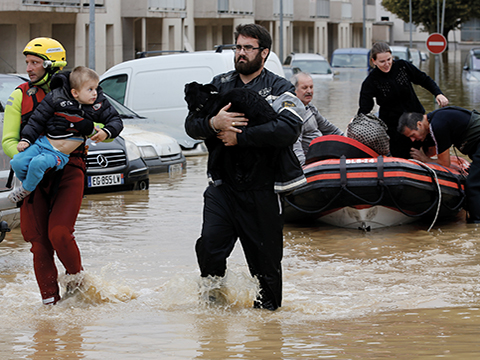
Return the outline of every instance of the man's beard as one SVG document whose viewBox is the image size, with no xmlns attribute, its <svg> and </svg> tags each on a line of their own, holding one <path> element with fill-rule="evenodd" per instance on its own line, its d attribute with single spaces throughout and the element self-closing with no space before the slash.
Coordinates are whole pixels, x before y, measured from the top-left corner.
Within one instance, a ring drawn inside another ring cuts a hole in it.
<svg viewBox="0 0 480 360">
<path fill-rule="evenodd" d="M 251 61 L 247 60 L 249 59 L 242 55 L 235 59 L 235 68 L 237 72 L 243 75 L 249 75 L 254 73 L 260 69 L 261 69 L 263 60 L 260 51 L 255 58 Z M 247 61 L 248 62 L 243 62 L 241 63 L 239 62 L 240 58 L 241 58 Z"/>
</svg>

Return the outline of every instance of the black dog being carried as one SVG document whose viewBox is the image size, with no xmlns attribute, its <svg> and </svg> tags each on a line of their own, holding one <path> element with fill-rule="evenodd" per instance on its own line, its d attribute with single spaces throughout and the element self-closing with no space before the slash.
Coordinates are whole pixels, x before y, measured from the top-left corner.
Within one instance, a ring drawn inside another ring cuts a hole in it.
<svg viewBox="0 0 480 360">
<path fill-rule="evenodd" d="M 212 130 L 212 135 L 204 140 L 209 152 L 209 174 L 211 183 L 218 187 L 224 180 L 238 190 L 255 189 L 264 189 L 276 182 L 277 178 L 283 178 L 278 172 L 289 171 L 290 168 L 299 168 L 298 161 L 291 147 L 286 148 L 260 147 L 225 146 Z M 219 93 L 216 87 L 211 84 L 204 85 L 193 82 L 185 85 L 185 98 L 190 112 L 195 113 L 195 117 L 200 117 L 209 119 L 217 114 L 225 106 L 231 102 L 230 112 L 243 113 L 245 118 L 249 119 L 247 127 L 257 126 L 275 120 L 278 114 L 263 97 L 253 90 L 245 88 L 235 88 L 224 93 Z M 261 167 L 272 168 L 272 171 L 261 172 L 268 174 L 276 174 L 274 179 L 260 179 L 252 169 L 257 169 Z"/>
</svg>

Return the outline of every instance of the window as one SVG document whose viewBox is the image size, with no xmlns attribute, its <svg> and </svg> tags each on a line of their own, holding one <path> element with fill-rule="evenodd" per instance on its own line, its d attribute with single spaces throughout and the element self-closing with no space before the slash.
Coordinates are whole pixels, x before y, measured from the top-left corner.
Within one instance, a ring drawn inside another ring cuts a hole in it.
<svg viewBox="0 0 480 360">
<path fill-rule="evenodd" d="M 108 78 L 101 81 L 100 84 L 103 90 L 103 91 L 122 104 L 125 104 L 125 99 L 126 89 L 128 77 L 125 73 L 121 75 L 113 76 Z"/>
</svg>

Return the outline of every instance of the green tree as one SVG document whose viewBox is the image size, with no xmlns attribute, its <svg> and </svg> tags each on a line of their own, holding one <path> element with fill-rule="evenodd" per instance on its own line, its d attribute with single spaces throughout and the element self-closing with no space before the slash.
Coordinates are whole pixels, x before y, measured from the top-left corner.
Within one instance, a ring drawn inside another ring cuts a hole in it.
<svg viewBox="0 0 480 360">
<path fill-rule="evenodd" d="M 480 17 L 480 0 L 445 0 L 445 11 L 443 35 L 448 39 L 448 33 L 452 30 L 459 28 L 460 25 L 470 19 Z M 443 0 L 412 0 L 412 23 L 418 26 L 423 25 L 423 31 L 430 33 L 437 32 L 437 12 L 439 14 L 440 24 L 438 28 L 441 31 Z M 395 14 L 402 20 L 409 23 L 409 0 L 382 0 L 382 6 L 387 10 Z"/>
</svg>

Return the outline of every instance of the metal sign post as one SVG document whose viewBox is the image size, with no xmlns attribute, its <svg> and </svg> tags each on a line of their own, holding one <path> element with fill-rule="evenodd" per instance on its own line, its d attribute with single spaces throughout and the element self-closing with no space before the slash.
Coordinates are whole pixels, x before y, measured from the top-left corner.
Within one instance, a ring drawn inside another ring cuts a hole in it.
<svg viewBox="0 0 480 360">
<path fill-rule="evenodd" d="M 447 40 L 442 34 L 438 33 L 434 33 L 429 35 L 426 41 L 426 46 L 430 53 L 435 54 L 435 81 L 438 85 L 439 79 L 439 63 L 440 59 L 439 58 L 440 54 L 444 52 L 447 47 Z M 438 105 L 434 99 L 435 108 L 438 108 Z"/>
</svg>

